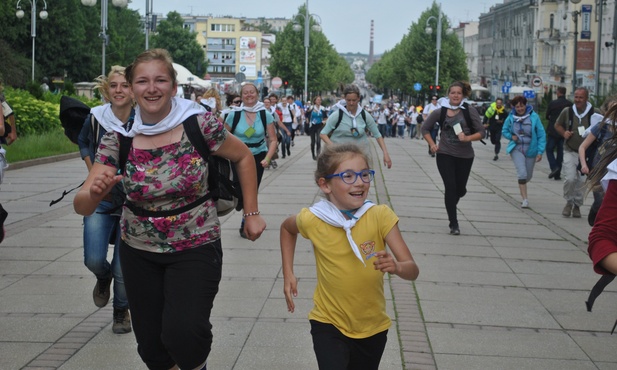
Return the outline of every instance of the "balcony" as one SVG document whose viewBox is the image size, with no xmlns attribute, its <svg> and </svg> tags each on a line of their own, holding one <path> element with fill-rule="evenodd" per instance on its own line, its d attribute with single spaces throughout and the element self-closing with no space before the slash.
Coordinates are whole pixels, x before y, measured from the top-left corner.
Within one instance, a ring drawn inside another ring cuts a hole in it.
<svg viewBox="0 0 617 370">
<path fill-rule="evenodd" d="M 207 50 L 210 51 L 219 51 L 232 50 L 236 50 L 236 45 L 230 45 L 212 44 L 208 44 L 207 46 Z"/>
</svg>

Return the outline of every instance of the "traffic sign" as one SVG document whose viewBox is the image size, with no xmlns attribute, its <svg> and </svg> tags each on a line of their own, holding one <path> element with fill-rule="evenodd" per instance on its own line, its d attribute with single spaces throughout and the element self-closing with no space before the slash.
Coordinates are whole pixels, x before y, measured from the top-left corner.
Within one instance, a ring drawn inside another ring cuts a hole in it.
<svg viewBox="0 0 617 370">
<path fill-rule="evenodd" d="M 504 83 L 504 87 L 505 86 L 509 88 L 512 87 L 512 82 L 510 81 L 505 81 Z"/>
<path fill-rule="evenodd" d="M 532 81 L 532 85 L 535 87 L 540 87 L 542 84 L 542 80 L 539 76 L 535 76 Z"/>
<path fill-rule="evenodd" d="M 509 93 L 510 89 L 511 88 L 506 85 L 503 85 L 502 88 L 502 93 L 507 94 Z"/>
<path fill-rule="evenodd" d="M 239 72 L 235 74 L 235 78 L 238 83 L 241 83 L 245 81 L 246 79 L 245 73 Z"/>
<path fill-rule="evenodd" d="M 420 91 L 422 89 L 422 85 L 420 83 L 416 82 L 413 87 L 415 91 Z"/>
<path fill-rule="evenodd" d="M 531 99 L 535 98 L 535 92 L 532 90 L 527 90 L 523 91 L 523 96 L 527 99 Z"/>
<path fill-rule="evenodd" d="M 280 88 L 282 85 L 282 79 L 279 77 L 273 77 L 271 83 L 273 88 Z"/>
</svg>

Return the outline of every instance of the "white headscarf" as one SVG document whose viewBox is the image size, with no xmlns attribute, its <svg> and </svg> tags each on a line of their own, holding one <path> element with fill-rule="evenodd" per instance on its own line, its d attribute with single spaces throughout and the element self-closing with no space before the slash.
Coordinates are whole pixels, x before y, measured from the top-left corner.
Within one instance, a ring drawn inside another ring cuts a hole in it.
<svg viewBox="0 0 617 370">
<path fill-rule="evenodd" d="M 204 107 L 193 101 L 176 97 L 171 98 L 172 107 L 170 113 L 160 121 L 152 125 L 144 124 L 141 118 L 140 110 L 139 106 L 136 107 L 134 121 L 132 127 L 126 127 L 130 130 L 128 132 L 122 127 L 112 126 L 111 129 L 127 137 L 134 137 L 139 134 L 148 135 L 155 135 L 163 133 L 173 129 L 179 125 L 190 116 L 197 114 L 202 114 L 206 111 Z"/>
<path fill-rule="evenodd" d="M 341 211 L 336 206 L 326 199 L 322 199 L 321 201 L 316 203 L 309 208 L 310 212 L 323 221 L 332 226 L 342 228 L 345 230 L 349 243 L 356 257 L 366 266 L 366 265 L 357 245 L 354 241 L 351 232 L 351 230 L 362 216 L 367 211 L 375 204 L 370 201 L 367 201 L 356 211 L 351 219 L 346 219 Z"/>
<path fill-rule="evenodd" d="M 237 106 L 232 108 L 233 111 L 240 111 L 245 110 L 243 111 L 255 113 L 266 109 L 265 105 L 261 102 L 258 101 L 254 106 L 250 107 L 246 106 L 242 103 L 239 107 Z"/>
</svg>

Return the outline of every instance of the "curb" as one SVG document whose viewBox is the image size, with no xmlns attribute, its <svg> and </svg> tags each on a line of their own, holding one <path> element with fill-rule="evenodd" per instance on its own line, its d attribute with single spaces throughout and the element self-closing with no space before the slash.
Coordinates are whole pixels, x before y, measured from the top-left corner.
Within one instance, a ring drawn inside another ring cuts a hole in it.
<svg viewBox="0 0 617 370">
<path fill-rule="evenodd" d="M 9 171 L 37 165 L 41 165 L 44 164 L 57 162 L 81 157 L 79 151 L 74 153 L 70 153 L 59 155 L 47 157 L 37 158 L 36 159 L 20 161 L 15 163 L 10 163 L 7 169 Z"/>
</svg>

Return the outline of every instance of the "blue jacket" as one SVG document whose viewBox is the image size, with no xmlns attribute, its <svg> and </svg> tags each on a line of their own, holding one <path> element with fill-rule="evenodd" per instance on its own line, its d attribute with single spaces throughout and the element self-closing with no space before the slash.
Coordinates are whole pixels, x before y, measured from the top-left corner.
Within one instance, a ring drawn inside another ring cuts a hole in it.
<svg viewBox="0 0 617 370">
<path fill-rule="evenodd" d="M 526 153 L 526 157 L 534 157 L 544 153 L 546 145 L 546 136 L 544 127 L 538 114 L 534 112 L 532 106 L 527 106 L 527 112 L 531 111 L 530 118 L 532 125 L 532 136 L 529 148 Z M 516 134 L 513 128 L 515 109 L 512 109 L 505 121 L 502 130 L 502 136 L 506 138 L 510 141 L 506 150 L 506 154 L 510 154 L 517 144 L 511 137 Z"/>
</svg>

